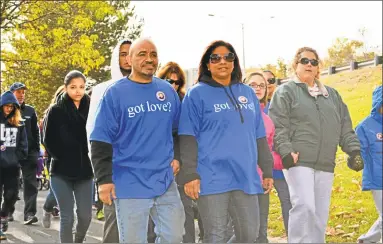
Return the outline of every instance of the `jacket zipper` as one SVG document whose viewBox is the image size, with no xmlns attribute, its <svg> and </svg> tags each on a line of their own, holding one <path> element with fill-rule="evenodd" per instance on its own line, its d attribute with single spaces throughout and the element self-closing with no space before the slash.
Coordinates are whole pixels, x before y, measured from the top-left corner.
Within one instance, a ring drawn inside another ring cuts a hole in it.
<svg viewBox="0 0 383 244">
<path fill-rule="evenodd" d="M 318 102 L 318 98 L 319 97 L 315 98 L 315 102 L 318 115 L 319 119 L 320 133 L 319 147 L 317 155 L 316 163 L 314 164 L 317 164 L 319 159 L 320 154 L 322 145 L 322 126 L 321 121 L 322 123 L 321 116 Z"/>
</svg>

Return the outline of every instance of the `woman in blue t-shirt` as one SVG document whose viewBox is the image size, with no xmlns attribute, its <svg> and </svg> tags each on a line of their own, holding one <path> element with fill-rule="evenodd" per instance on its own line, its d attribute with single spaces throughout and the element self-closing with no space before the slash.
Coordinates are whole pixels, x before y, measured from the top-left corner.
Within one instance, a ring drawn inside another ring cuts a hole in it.
<svg viewBox="0 0 383 244">
<path fill-rule="evenodd" d="M 259 102 L 252 89 L 248 86 L 241 83 L 242 75 L 237 55 L 232 45 L 223 41 L 215 41 L 208 46 L 203 55 L 199 67 L 198 83 L 189 89 L 183 101 L 179 126 L 180 144 L 184 175 L 179 183 L 185 183 L 185 193 L 193 199 L 198 199 L 198 206 L 201 216 L 205 232 L 203 241 L 213 243 L 227 241 L 228 221 L 232 218 L 237 242 L 254 242 L 257 237 L 259 226 L 259 214 L 257 194 L 263 194 L 260 177 L 257 172 L 257 163 L 261 167 L 266 188 L 270 190 L 273 184 L 272 175 L 273 159 L 268 146 Z"/>
</svg>

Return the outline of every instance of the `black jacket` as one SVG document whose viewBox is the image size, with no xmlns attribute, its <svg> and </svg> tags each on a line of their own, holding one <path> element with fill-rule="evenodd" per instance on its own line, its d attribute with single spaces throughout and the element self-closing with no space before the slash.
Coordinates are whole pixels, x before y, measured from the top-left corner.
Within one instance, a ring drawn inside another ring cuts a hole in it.
<svg viewBox="0 0 383 244">
<path fill-rule="evenodd" d="M 20 105 L 22 117 L 25 121 L 24 120 L 28 141 L 28 154 L 38 156 L 40 151 L 40 131 L 38 125 L 37 116 L 35 110 L 32 106 L 31 106 L 24 103 Z"/>
<path fill-rule="evenodd" d="M 79 109 L 76 108 L 73 102 L 65 92 L 57 102 L 57 103 L 50 108 L 44 121 L 44 144 L 48 152 L 52 156 L 51 175 L 59 175 L 71 180 L 81 180 L 93 178 L 93 172 L 90 160 L 88 154 L 88 146 L 85 126 L 89 109 L 89 98 L 86 94 L 81 101 Z"/>
</svg>

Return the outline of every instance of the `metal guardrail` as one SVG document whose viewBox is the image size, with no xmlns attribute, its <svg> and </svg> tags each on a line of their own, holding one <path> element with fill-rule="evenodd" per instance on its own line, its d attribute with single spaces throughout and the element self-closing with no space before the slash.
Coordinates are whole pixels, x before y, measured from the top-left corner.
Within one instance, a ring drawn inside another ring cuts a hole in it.
<svg viewBox="0 0 383 244">
<path fill-rule="evenodd" d="M 348 65 L 337 67 L 332 66 L 328 67 L 328 69 L 321 72 L 321 76 L 330 75 L 345 71 L 350 71 L 355 70 L 361 68 L 373 66 L 377 66 L 380 64 L 382 64 L 382 56 L 375 56 L 374 59 L 360 62 L 355 61 L 351 61 L 349 65 Z"/>
</svg>

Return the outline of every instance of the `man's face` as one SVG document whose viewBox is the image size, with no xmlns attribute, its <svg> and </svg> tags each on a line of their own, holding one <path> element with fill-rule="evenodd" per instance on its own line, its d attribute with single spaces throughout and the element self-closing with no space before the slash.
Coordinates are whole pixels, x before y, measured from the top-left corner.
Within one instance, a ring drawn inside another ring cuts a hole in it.
<svg viewBox="0 0 383 244">
<path fill-rule="evenodd" d="M 119 57 L 119 62 L 120 68 L 124 69 L 125 70 L 129 70 L 131 69 L 131 65 L 128 62 L 127 57 L 129 53 L 129 51 L 131 44 L 124 44 L 120 46 Z"/>
<path fill-rule="evenodd" d="M 155 73 L 157 69 L 158 65 L 158 56 L 156 47 L 151 42 L 147 41 L 143 41 L 143 42 L 137 45 L 132 52 L 128 59 L 129 62 L 132 67 L 132 71 L 137 75 L 151 78 Z"/>
<path fill-rule="evenodd" d="M 23 104 L 25 100 L 25 89 L 19 89 L 17 90 L 16 90 L 12 93 L 16 96 L 16 100 L 17 99 L 19 104 Z"/>
</svg>

